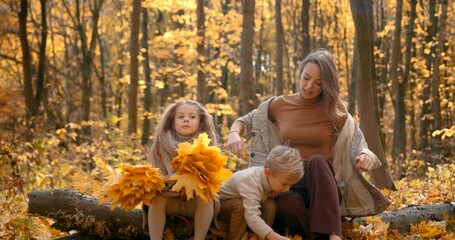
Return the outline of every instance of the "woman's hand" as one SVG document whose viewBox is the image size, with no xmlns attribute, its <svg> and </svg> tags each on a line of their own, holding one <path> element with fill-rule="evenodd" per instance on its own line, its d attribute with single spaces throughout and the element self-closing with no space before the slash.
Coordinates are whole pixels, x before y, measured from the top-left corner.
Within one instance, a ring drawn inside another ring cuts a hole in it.
<svg viewBox="0 0 455 240">
<path fill-rule="evenodd" d="M 228 141 L 227 146 L 230 151 L 238 157 L 241 158 L 242 156 L 242 149 L 243 151 L 242 143 L 242 139 L 240 136 L 239 132 L 235 131 L 230 131 L 228 135 Z"/>
<path fill-rule="evenodd" d="M 368 171 L 373 169 L 374 164 L 373 160 L 369 158 L 366 154 L 363 153 L 359 155 L 355 158 L 356 164 L 357 162 L 356 167 L 360 170 Z"/>
</svg>

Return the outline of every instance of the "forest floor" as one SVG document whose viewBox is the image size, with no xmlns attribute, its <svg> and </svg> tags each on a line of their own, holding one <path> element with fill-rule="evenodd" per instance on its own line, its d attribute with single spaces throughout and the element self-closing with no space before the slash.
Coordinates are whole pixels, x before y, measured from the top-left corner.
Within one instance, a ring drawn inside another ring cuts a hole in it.
<svg viewBox="0 0 455 240">
<path fill-rule="evenodd" d="M 57 132 L 55 134 L 46 135 L 36 139 L 31 143 L 26 142 L 13 145 L 0 142 L 0 239 L 54 239 L 74 234 L 75 232 L 63 232 L 51 227 L 56 222 L 52 219 L 28 214 L 28 192 L 32 190 L 44 190 L 65 188 L 75 190 L 85 194 L 97 197 L 100 188 L 106 181 L 106 171 L 112 171 L 117 164 L 127 162 L 133 164 L 144 161 L 143 150 L 114 132 L 110 132 L 109 139 L 105 140 L 93 141 L 89 144 L 81 144 L 77 145 L 71 141 L 75 136 L 70 132 Z M 384 194 L 392 201 L 392 205 L 386 211 L 391 212 L 410 206 L 429 205 L 443 203 L 450 203 L 455 206 L 455 163 L 442 163 L 435 165 L 430 164 L 422 160 L 415 159 L 407 161 L 406 176 L 395 183 L 397 191 L 383 190 Z M 343 229 L 343 236 L 347 239 L 371 240 L 376 239 L 455 239 L 455 216 L 446 214 L 443 221 L 424 221 L 412 225 L 409 232 L 403 232 L 390 228 L 388 223 L 376 217 L 367 218 L 364 223 L 352 222 L 344 222 Z M 164 239 L 174 239 L 172 232 L 167 230 Z M 231 158 L 228 162 L 229 168 L 235 170 L 236 165 Z M 244 239 L 258 239 L 255 235 L 251 233 Z M 210 235 L 210 239 L 216 239 L 215 235 Z M 297 235 L 291 239 L 300 239 Z"/>
</svg>

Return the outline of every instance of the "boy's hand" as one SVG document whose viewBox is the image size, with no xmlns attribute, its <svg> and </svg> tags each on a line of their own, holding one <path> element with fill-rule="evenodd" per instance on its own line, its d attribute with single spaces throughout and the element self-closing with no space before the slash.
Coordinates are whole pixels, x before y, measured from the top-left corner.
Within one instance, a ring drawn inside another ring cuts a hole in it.
<svg viewBox="0 0 455 240">
<path fill-rule="evenodd" d="M 269 233 L 265 236 L 265 239 L 270 240 L 289 240 L 289 238 L 281 235 L 273 231 Z"/>
</svg>

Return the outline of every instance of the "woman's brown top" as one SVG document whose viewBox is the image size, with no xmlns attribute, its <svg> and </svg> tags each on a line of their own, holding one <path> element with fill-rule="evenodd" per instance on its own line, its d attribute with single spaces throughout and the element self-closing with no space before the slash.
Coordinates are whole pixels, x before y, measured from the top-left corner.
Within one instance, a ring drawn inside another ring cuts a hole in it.
<svg viewBox="0 0 455 240">
<path fill-rule="evenodd" d="M 304 99 L 299 93 L 289 95 L 283 95 L 276 98 L 269 104 L 269 119 L 277 124 L 280 130 L 279 133 L 281 142 L 285 143 L 289 140 L 289 145 L 298 149 L 303 159 L 305 160 L 314 155 L 321 155 L 331 161 L 333 157 L 332 152 L 334 128 L 341 129 L 346 119 L 340 120 L 340 126 L 334 126 L 334 122 L 326 113 L 324 103 Z"/>
</svg>

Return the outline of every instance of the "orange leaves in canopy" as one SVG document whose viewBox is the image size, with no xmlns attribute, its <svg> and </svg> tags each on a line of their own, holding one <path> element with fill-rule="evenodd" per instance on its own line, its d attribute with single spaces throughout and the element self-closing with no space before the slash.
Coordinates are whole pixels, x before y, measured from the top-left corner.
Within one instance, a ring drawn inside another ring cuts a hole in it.
<svg viewBox="0 0 455 240">
<path fill-rule="evenodd" d="M 177 180 L 171 191 L 179 192 L 184 190 L 187 200 L 192 199 L 194 195 L 194 193 L 202 199 L 207 201 L 216 197 L 216 195 L 220 188 L 222 181 L 227 180 L 232 174 L 232 172 L 224 167 L 228 158 L 221 153 L 219 148 L 215 146 L 209 146 L 210 141 L 211 141 L 206 133 L 201 133 L 197 139 L 195 139 L 193 144 L 186 142 L 180 143 L 176 151 L 178 154 L 172 161 L 172 167 L 176 170 L 176 174 L 171 177 L 172 180 Z"/>
<path fill-rule="evenodd" d="M 119 170 L 123 173 L 119 175 L 117 174 L 109 176 L 110 179 L 102 188 L 100 192 L 100 204 L 109 200 L 113 201 L 111 210 L 120 205 L 121 208 L 125 210 L 133 210 L 141 201 L 145 204 L 149 205 L 152 198 L 156 196 L 156 193 L 164 188 L 165 184 L 162 176 L 157 168 L 153 168 L 149 165 L 138 165 L 134 166 L 127 164 L 119 164 Z"/>
</svg>

